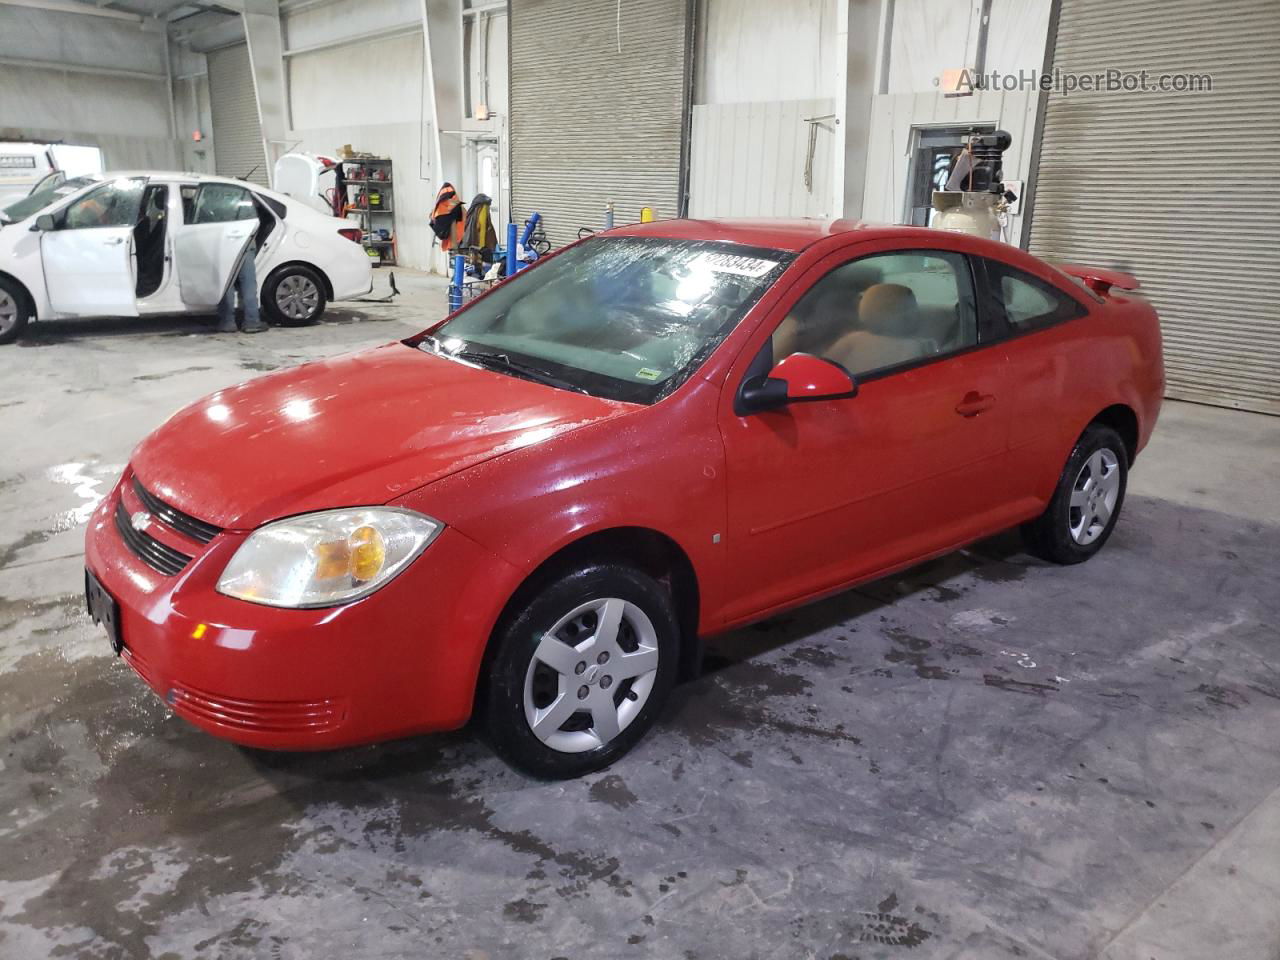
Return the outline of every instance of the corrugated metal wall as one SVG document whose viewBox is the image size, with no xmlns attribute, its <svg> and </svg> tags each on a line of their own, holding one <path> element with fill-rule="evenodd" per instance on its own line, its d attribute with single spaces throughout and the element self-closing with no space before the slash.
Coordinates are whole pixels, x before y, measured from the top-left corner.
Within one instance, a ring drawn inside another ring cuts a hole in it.
<svg viewBox="0 0 1280 960">
<path fill-rule="evenodd" d="M 1054 66 L 1063 71 L 1148 70 L 1153 78 L 1174 71 L 1212 75 L 1212 93 L 1093 92 L 1049 96 L 1031 228 L 1031 250 L 1046 258 L 1117 267 L 1136 274 L 1162 317 L 1169 396 L 1280 414 L 1280 111 L 1274 98 L 1280 86 L 1280 9 L 1275 0 L 1224 0 L 1210 5 L 1194 0 L 1063 0 Z"/>
<path fill-rule="evenodd" d="M 689 159 L 689 215 L 696 217 L 828 217 L 837 213 L 834 187 L 837 153 L 844 148 L 842 132 L 834 117 L 841 73 L 837 7 L 835 0 L 788 0 L 783 16 L 776 0 L 698 0 L 694 101 Z M 829 117 L 815 125 L 811 183 L 805 184 L 811 130 L 806 118 Z"/>
<path fill-rule="evenodd" d="M 216 169 L 218 175 L 233 177 L 242 177 L 254 170 L 249 179 L 264 186 L 268 186 L 268 173 L 247 45 L 240 44 L 209 52 L 207 57 Z"/>
<path fill-rule="evenodd" d="M 574 0 L 510 0 L 512 218 L 522 223 L 534 210 L 542 214 L 548 238 L 555 247 L 576 239 L 580 226 L 602 227 L 605 204 L 613 202 L 618 224 L 638 220 L 641 206 L 653 206 L 661 218 L 682 213 L 683 174 L 689 95 L 691 0 L 628 0 L 624 4 Z"/>
<path fill-rule="evenodd" d="M 697 45 L 694 104 L 761 103 L 836 97 L 841 53 L 836 0 L 752 0 L 698 0 L 696 15 Z"/>
<path fill-rule="evenodd" d="M 806 187 L 805 172 L 810 133 L 805 119 L 831 115 L 836 108 L 833 98 L 755 103 L 704 104 L 693 107 L 689 215 L 693 217 L 761 216 L 766 217 L 823 217 L 832 215 L 833 140 L 837 129 L 833 118 L 820 122 L 815 130 L 811 183 Z"/>
<path fill-rule="evenodd" d="M 0 4 L 0 56 L 50 63 L 52 69 L 0 66 L 0 127 L 24 139 L 99 146 L 108 170 L 173 169 L 180 166 L 180 145 L 171 131 L 162 32 L 140 30 L 138 24 L 120 20 L 84 16 L 69 10 L 48 10 Z M 132 70 L 151 75 L 148 79 L 60 70 L 59 64 Z"/>
</svg>

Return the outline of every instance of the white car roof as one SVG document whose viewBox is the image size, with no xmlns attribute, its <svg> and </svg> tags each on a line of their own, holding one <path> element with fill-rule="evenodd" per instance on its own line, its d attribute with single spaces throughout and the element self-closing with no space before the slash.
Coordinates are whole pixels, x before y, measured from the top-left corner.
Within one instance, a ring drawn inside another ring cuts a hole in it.
<svg viewBox="0 0 1280 960">
<path fill-rule="evenodd" d="M 103 180 L 139 177 L 162 180 L 192 183 L 222 183 L 240 186 L 251 189 L 283 202 L 293 201 L 291 197 L 281 194 L 255 182 L 234 178 L 194 172 L 148 170 L 110 170 L 97 175 Z"/>
<path fill-rule="evenodd" d="M 98 182 L 139 177 L 182 184 L 221 183 L 244 187 L 289 207 L 289 217 L 312 216 L 341 220 L 316 209 L 288 195 L 272 190 L 257 183 L 228 177 L 192 172 L 149 170 L 111 170 L 103 172 L 83 175 L 84 179 Z M 87 184 L 73 192 L 50 202 L 42 209 L 47 209 L 55 204 L 68 202 L 93 188 L 91 184 Z M 68 179 L 82 179 L 77 177 Z"/>
</svg>

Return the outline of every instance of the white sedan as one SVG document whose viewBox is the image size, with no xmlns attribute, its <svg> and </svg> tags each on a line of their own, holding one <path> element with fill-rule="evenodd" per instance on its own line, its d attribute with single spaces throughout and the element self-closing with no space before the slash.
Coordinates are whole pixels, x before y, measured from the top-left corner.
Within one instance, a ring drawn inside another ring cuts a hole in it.
<svg viewBox="0 0 1280 960">
<path fill-rule="evenodd" d="M 264 313 L 278 324 L 305 324 L 319 319 L 328 301 L 358 297 L 372 290 L 372 264 L 361 244 L 361 230 L 351 221 L 328 216 L 284 195 L 238 180 L 197 174 L 141 172 L 108 174 L 41 186 L 29 197 L 0 211 L 0 344 L 16 339 L 30 320 L 213 312 L 230 284 L 250 242 L 256 242 L 255 263 Z"/>
</svg>

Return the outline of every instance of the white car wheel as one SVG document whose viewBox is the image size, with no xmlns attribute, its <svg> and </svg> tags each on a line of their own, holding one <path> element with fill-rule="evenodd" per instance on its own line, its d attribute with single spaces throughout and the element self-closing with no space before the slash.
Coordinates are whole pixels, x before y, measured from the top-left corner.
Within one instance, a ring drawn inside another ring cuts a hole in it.
<svg viewBox="0 0 1280 960">
<path fill-rule="evenodd" d="M 0 344 L 15 341 L 28 323 L 29 315 L 25 293 L 10 282 L 0 279 Z"/>
<path fill-rule="evenodd" d="M 292 265 L 284 268 L 271 275 L 263 288 L 263 307 L 274 322 L 285 325 L 304 325 L 316 322 L 323 314 L 327 301 L 325 284 L 317 273 L 307 266 Z"/>
</svg>

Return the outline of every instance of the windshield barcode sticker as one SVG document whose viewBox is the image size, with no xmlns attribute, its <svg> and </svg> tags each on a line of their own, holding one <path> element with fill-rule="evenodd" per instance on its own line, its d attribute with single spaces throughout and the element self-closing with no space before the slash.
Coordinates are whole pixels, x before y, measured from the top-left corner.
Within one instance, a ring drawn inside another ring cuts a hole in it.
<svg viewBox="0 0 1280 960">
<path fill-rule="evenodd" d="M 777 261 L 759 258 L 721 253 L 708 253 L 701 254 L 690 262 L 690 267 L 696 269 L 700 267 L 711 271 L 748 277 L 757 279 L 767 274 L 777 265 Z"/>
</svg>

